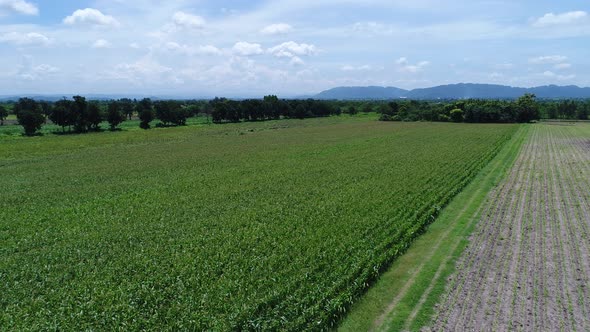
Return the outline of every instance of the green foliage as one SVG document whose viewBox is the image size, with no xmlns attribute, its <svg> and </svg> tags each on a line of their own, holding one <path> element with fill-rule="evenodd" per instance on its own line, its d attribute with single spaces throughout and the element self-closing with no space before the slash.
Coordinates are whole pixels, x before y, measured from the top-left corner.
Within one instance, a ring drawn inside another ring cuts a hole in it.
<svg viewBox="0 0 590 332">
<path fill-rule="evenodd" d="M 0 160 L 3 165 L 0 218 L 1 239 L 0 262 L 0 330 L 14 331 L 31 330 L 168 330 L 215 331 L 240 330 L 297 331 L 330 329 L 386 267 L 420 235 L 441 209 L 491 159 L 517 126 L 412 123 L 379 125 L 373 116 L 242 123 L 224 126 L 182 127 L 147 132 L 139 130 L 104 134 L 7 140 L 0 152 Z"/>
<path fill-rule="evenodd" d="M 464 120 L 464 114 L 463 110 L 459 109 L 454 109 L 450 112 L 450 116 L 449 117 L 453 122 L 458 123 L 463 122 Z"/>
<path fill-rule="evenodd" d="M 121 112 L 126 116 L 128 120 L 131 120 L 134 112 L 134 101 L 128 98 L 123 98 L 119 100 L 119 101 L 121 109 Z"/>
<path fill-rule="evenodd" d="M 87 108 L 87 120 L 88 130 L 97 131 L 100 129 L 100 124 L 104 119 L 104 117 L 99 105 L 97 102 L 89 102 Z"/>
<path fill-rule="evenodd" d="M 125 121 L 126 117 L 125 116 L 122 112 L 122 104 L 118 101 L 113 101 L 108 104 L 108 108 L 107 117 L 106 119 L 110 126 L 111 131 L 114 131 L 121 123 Z"/>
<path fill-rule="evenodd" d="M 8 115 L 8 110 L 2 105 L 0 105 L 0 125 L 4 125 L 4 122 L 9 114 Z"/>
<path fill-rule="evenodd" d="M 154 120 L 153 105 L 151 99 L 147 98 L 143 98 L 136 106 L 136 111 L 140 120 L 140 128 L 145 129 L 150 129 L 150 122 Z"/>
<path fill-rule="evenodd" d="M 70 110 L 74 119 L 74 127 L 77 132 L 87 132 L 90 126 L 90 122 L 88 116 L 88 104 L 85 97 L 79 96 L 73 96 L 73 103 L 69 104 L 72 108 Z"/>
<path fill-rule="evenodd" d="M 539 106 L 536 100 L 536 96 L 533 94 L 526 94 L 519 98 L 516 102 L 516 107 L 518 115 L 517 116 L 517 121 L 521 123 L 527 123 L 536 120 L 540 119 L 540 115 Z"/>
<path fill-rule="evenodd" d="M 73 105 L 72 107 L 73 102 L 69 100 L 63 99 L 57 102 L 56 102 L 50 115 L 49 114 L 49 119 L 55 124 L 62 127 L 62 132 L 65 132 L 65 127 L 71 127 L 75 122 L 75 118 L 73 112 Z"/>
<path fill-rule="evenodd" d="M 23 128 L 26 136 L 32 136 L 36 134 L 41 128 L 45 120 L 40 106 L 35 100 L 28 98 L 21 98 L 16 104 L 14 109 L 17 117 L 18 122 Z"/>
<path fill-rule="evenodd" d="M 170 100 L 165 101 L 158 101 L 154 103 L 156 118 L 162 121 L 163 125 L 166 126 L 174 125 L 177 126 L 185 125 L 186 121 L 189 116 L 188 110 L 178 101 Z"/>
</svg>

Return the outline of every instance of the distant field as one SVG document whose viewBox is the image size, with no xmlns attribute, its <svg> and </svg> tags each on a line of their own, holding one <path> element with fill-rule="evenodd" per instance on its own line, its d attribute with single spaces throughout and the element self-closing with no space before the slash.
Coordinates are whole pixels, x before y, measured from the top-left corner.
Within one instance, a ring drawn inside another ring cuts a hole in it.
<svg viewBox="0 0 590 332">
<path fill-rule="evenodd" d="M 282 330 L 325 329 L 332 326 L 375 277 L 410 244 L 439 211 L 488 162 L 517 129 L 517 125 L 476 125 L 437 123 L 387 123 L 374 121 L 374 117 L 348 117 L 277 121 L 122 132 L 25 138 L 16 136 L 0 137 L 0 188 L 0 330 L 142 330 L 224 330 L 249 329 Z"/>
<path fill-rule="evenodd" d="M 509 175 L 490 195 L 468 249 L 459 261 L 456 272 L 444 294 L 433 330 L 438 331 L 476 330 L 590 331 L 590 125 L 586 123 L 553 123 L 534 125 Z"/>
</svg>

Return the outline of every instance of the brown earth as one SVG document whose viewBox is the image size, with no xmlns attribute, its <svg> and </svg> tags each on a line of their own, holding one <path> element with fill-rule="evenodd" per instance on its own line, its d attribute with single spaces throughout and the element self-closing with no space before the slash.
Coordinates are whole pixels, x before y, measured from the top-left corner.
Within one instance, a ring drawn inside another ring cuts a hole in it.
<svg viewBox="0 0 590 332">
<path fill-rule="evenodd" d="M 530 331 L 590 331 L 590 146 L 587 142 L 590 135 L 590 125 L 580 124 L 575 126 L 535 125 L 510 174 L 489 196 L 487 206 L 468 247 L 458 262 L 457 273 L 450 279 L 432 327 L 436 331 L 489 331 L 525 330 Z"/>
</svg>

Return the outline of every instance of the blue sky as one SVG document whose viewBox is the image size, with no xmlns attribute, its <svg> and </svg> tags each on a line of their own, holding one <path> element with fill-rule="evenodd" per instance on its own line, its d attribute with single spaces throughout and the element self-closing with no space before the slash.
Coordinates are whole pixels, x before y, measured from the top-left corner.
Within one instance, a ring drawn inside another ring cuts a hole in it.
<svg viewBox="0 0 590 332">
<path fill-rule="evenodd" d="M 271 93 L 286 97 L 314 93 L 336 86 L 378 85 L 411 88 L 463 82 L 503 84 L 526 87 L 549 84 L 590 86 L 590 2 L 569 0 L 502 1 L 367 0 L 363 1 L 341 0 L 203 1 L 193 0 L 97 0 L 93 1 L 49 0 L 0 0 L 0 95 L 19 94 L 86 94 L 91 93 L 196 96 L 259 96 Z"/>
</svg>

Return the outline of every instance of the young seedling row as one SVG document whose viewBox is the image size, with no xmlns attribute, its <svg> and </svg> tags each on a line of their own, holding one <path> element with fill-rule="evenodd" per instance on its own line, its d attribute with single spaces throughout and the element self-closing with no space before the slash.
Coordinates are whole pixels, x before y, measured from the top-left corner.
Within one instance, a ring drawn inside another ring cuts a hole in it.
<svg viewBox="0 0 590 332">
<path fill-rule="evenodd" d="M 568 125 L 533 125 L 529 139 L 525 143 L 511 172 L 495 191 L 490 193 L 487 210 L 482 217 L 469 247 L 464 253 L 457 266 L 457 271 L 443 296 L 432 330 L 533 330 L 537 331 L 558 330 L 586 331 L 590 329 L 589 311 L 590 303 L 589 277 L 590 273 L 590 197 L 590 171 L 588 166 L 590 159 L 590 126 L 586 124 Z"/>
</svg>

